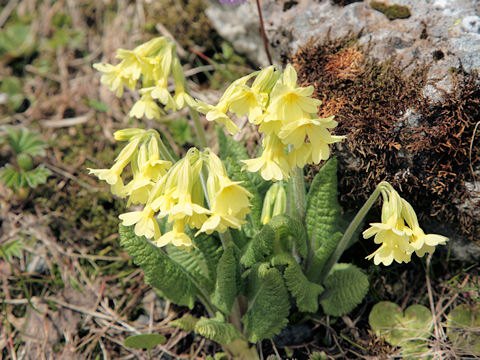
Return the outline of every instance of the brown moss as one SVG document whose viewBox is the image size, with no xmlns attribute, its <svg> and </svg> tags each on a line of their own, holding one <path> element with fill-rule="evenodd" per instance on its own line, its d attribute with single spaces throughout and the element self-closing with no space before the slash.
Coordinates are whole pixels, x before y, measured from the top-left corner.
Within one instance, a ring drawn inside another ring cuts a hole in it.
<svg viewBox="0 0 480 360">
<path fill-rule="evenodd" d="M 338 153 L 341 172 L 339 182 L 342 203 L 350 208 L 361 205 L 381 180 L 388 180 L 417 208 L 421 218 L 433 216 L 437 221 L 449 224 L 472 239 L 480 232 L 480 220 L 464 211 L 459 212 L 457 205 L 468 197 L 465 182 L 472 181 L 469 158 L 469 150 L 476 121 L 480 118 L 480 80 L 477 73 L 454 72 L 454 85 L 451 92 L 444 94 L 444 101 L 437 105 L 431 104 L 422 94 L 422 89 L 425 85 L 428 66 L 417 64 L 414 71 L 407 76 L 396 59 L 380 63 L 369 57 L 367 51 L 356 47 L 354 37 L 338 40 L 328 40 L 321 44 L 309 43 L 295 54 L 292 59 L 302 85 L 313 85 L 315 89 L 314 96 L 323 101 L 318 114 L 323 117 L 335 114 L 339 123 L 335 133 L 347 136 L 347 140 L 340 144 Z M 473 169 L 480 164 L 480 149 L 478 145 L 473 147 L 471 156 Z M 356 63 L 346 77 L 344 72 L 333 70 L 333 64 L 350 64 Z M 421 117 L 419 127 L 407 123 L 416 116 Z M 352 55 L 359 51 L 363 57 L 355 56 L 359 61 L 351 62 Z M 306 172 L 311 176 L 316 172 L 314 167 Z M 406 111 L 415 113 L 406 117 Z"/>
</svg>

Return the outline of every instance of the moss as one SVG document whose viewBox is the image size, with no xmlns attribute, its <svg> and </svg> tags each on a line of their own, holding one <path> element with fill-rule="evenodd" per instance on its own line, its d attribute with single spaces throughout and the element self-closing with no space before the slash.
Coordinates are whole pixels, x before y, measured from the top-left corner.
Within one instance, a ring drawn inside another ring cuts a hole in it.
<svg viewBox="0 0 480 360">
<path fill-rule="evenodd" d="M 410 17 L 411 15 L 410 9 L 406 6 L 398 5 L 399 4 L 388 5 L 385 3 L 377 1 L 370 1 L 370 5 L 372 8 L 385 14 L 389 20 L 400 19 L 404 19 Z"/>
<path fill-rule="evenodd" d="M 315 89 L 314 96 L 323 101 L 319 111 L 319 116 L 335 115 L 339 125 L 335 130 L 337 134 L 346 135 L 348 139 L 338 145 L 343 150 L 338 153 L 341 175 L 339 179 L 341 202 L 348 209 L 359 208 L 381 180 L 390 181 L 418 211 L 420 218 L 433 217 L 438 223 L 446 223 L 473 240 L 480 232 L 480 219 L 457 208 L 469 196 L 464 182 L 471 182 L 470 158 L 473 169 L 480 164 L 480 147 L 474 145 L 471 154 L 469 150 L 476 122 L 480 116 L 480 79 L 477 73 L 469 73 L 459 70 L 453 74 L 454 86 L 451 92 L 444 94 L 444 103 L 432 104 L 423 95 L 428 65 L 418 65 L 409 75 L 405 75 L 399 62 L 394 58 L 382 63 L 375 60 L 363 49 L 356 46 L 350 37 L 339 40 L 328 40 L 319 44 L 310 43 L 299 50 L 292 60 L 298 72 L 299 82 L 303 85 L 313 85 Z M 406 111 L 412 111 L 422 118 L 420 126 L 412 127 L 406 121 Z M 316 167 L 308 169 L 309 178 L 316 174 Z"/>
</svg>

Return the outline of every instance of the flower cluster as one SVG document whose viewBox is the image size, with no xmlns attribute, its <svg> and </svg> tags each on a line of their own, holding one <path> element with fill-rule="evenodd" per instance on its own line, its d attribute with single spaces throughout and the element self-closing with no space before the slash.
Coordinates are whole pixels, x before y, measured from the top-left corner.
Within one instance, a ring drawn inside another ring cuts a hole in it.
<svg viewBox="0 0 480 360">
<path fill-rule="evenodd" d="M 175 46 L 168 38 L 158 37 L 138 46 L 132 50 L 118 49 L 116 57 L 122 61 L 116 65 L 98 63 L 94 64 L 94 68 L 104 73 L 101 78 L 101 83 L 109 86 L 119 98 L 123 94 L 124 86 L 132 90 L 136 89 L 137 83 L 141 79 L 141 87 L 139 91 L 141 97 L 132 108 L 129 115 L 137 118 L 160 119 L 163 113 L 163 109 L 158 104 L 164 105 L 165 109 L 180 109 L 187 105 L 193 107 L 194 101 L 186 90 L 184 74 L 179 60 L 175 52 Z M 175 86 L 175 93 L 173 98 L 168 88 L 168 78 L 173 75 Z"/>
<path fill-rule="evenodd" d="M 293 66 L 288 65 L 283 73 L 273 66 L 238 79 L 227 88 L 217 105 L 211 105 L 200 102 L 196 105 L 197 110 L 205 114 L 208 121 L 215 121 L 225 126 L 229 132 L 235 134 L 239 129 L 227 114 L 229 111 L 238 116 L 247 115 L 250 122 L 259 126 L 259 131 L 265 133 L 262 143 L 263 151 L 259 158 L 244 160 L 246 170 L 253 172 L 259 172 L 265 180 L 279 180 L 288 179 L 292 174 L 292 169 L 296 166 L 301 168 L 310 163 L 318 163 L 322 160 L 326 160 L 330 155 L 329 144 L 341 141 L 345 137 L 331 135 L 328 130 L 337 126 L 337 122 L 333 120 L 333 116 L 326 118 L 318 118 L 317 113 L 321 101 L 310 97 L 313 93 L 313 87 L 297 87 L 297 75 Z M 250 87 L 248 83 L 254 76 L 255 79 Z"/>
<path fill-rule="evenodd" d="M 159 246 L 164 246 L 170 243 L 176 246 L 187 247 L 192 246 L 192 240 L 185 232 L 185 228 L 198 229 L 198 233 L 224 232 L 229 228 L 240 229 L 249 211 L 251 194 L 237 182 L 231 181 L 228 177 L 224 166 L 219 158 L 209 149 L 202 152 L 192 147 L 183 158 L 174 164 L 161 158 L 159 148 L 161 140 L 156 130 L 127 129 L 116 132 L 114 135 L 117 140 L 128 141 L 110 169 L 89 169 L 91 173 L 110 184 L 113 193 L 121 197 L 129 197 L 129 203 L 145 205 L 142 210 L 129 212 L 119 215 L 125 226 L 135 226 L 135 235 L 148 237 Z M 162 235 L 156 218 L 165 218 L 171 226 L 171 230 Z M 129 163 L 132 171 L 132 178 L 125 186 L 121 176 L 123 171 Z M 205 186 L 208 197 L 204 196 L 203 186 Z"/>
<path fill-rule="evenodd" d="M 425 253 L 433 253 L 436 245 L 444 245 L 449 239 L 443 236 L 435 234 L 425 234 L 419 225 L 417 217 L 414 210 L 411 205 L 396 192 L 389 184 L 385 184 L 382 194 L 384 202 L 382 208 L 381 223 L 370 223 L 371 227 L 363 232 L 363 237 L 366 239 L 375 235 L 374 240 L 376 244 L 383 244 L 375 252 L 366 257 L 369 259 L 373 258 L 376 265 L 382 263 L 387 266 L 391 264 L 394 260 L 399 263 L 410 261 L 412 253 L 415 252 L 419 257 L 423 257 Z"/>
</svg>

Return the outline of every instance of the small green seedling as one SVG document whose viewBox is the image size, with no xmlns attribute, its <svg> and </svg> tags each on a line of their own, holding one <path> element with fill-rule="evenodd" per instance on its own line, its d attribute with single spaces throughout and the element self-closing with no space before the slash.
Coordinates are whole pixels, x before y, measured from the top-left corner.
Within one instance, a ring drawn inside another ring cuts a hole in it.
<svg viewBox="0 0 480 360">
<path fill-rule="evenodd" d="M 480 356 L 480 305 L 470 306 L 466 304 L 463 304 L 458 306 L 449 313 L 447 324 L 447 334 L 450 340 L 461 352 L 470 354 L 476 356 Z"/>
<path fill-rule="evenodd" d="M 428 351 L 427 341 L 431 334 L 433 323 L 431 312 L 425 306 L 419 305 L 413 305 L 409 307 L 403 312 L 398 305 L 387 301 L 377 303 L 373 308 L 369 316 L 369 322 L 372 329 L 377 335 L 383 337 L 390 345 L 402 347 L 402 357 L 406 359 L 431 358 L 431 356 L 425 355 Z"/>
<path fill-rule="evenodd" d="M 52 173 L 41 164 L 34 168 L 34 156 L 44 156 L 47 144 L 41 139 L 39 135 L 30 132 L 24 128 L 15 129 L 11 128 L 7 128 L 6 133 L 3 138 L 3 142 L 9 145 L 14 155 L 11 159 L 11 163 L 0 169 L 0 179 L 6 186 L 10 188 L 17 194 L 24 198 L 28 197 L 28 188 L 34 188 L 39 185 L 45 183 L 47 178 Z"/>
</svg>

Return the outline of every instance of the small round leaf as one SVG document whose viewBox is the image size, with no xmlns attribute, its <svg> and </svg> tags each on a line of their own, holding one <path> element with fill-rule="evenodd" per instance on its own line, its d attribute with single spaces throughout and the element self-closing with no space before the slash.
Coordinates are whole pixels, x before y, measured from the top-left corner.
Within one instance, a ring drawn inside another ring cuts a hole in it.
<svg viewBox="0 0 480 360">
<path fill-rule="evenodd" d="M 158 334 L 142 334 L 138 335 L 128 336 L 124 341 L 124 345 L 127 347 L 137 349 L 146 349 L 148 350 L 152 348 L 165 342 L 166 340 L 165 336 Z"/>
</svg>

